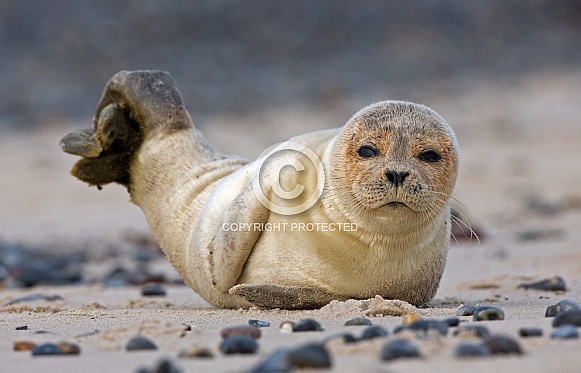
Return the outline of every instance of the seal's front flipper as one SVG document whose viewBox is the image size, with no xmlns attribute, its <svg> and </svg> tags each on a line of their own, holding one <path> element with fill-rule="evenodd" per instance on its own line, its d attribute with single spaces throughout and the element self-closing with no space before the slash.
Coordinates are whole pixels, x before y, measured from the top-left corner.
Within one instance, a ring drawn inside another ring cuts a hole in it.
<svg viewBox="0 0 581 373">
<path fill-rule="evenodd" d="M 212 281 L 216 289 L 226 294 L 231 287 L 235 285 L 254 246 L 258 240 L 261 233 L 260 227 L 269 220 L 269 210 L 260 203 L 256 196 L 250 183 L 241 191 L 230 205 L 223 218 L 219 231 L 210 245 Z M 243 223 L 246 229 L 230 229 L 234 226 L 241 227 Z"/>
<path fill-rule="evenodd" d="M 263 285 L 239 284 L 230 289 L 229 294 L 240 296 L 251 303 L 259 307 L 266 308 L 295 309 L 314 309 L 322 307 L 334 300 L 343 300 L 322 289 L 314 287 L 281 286 L 275 285 Z"/>
</svg>

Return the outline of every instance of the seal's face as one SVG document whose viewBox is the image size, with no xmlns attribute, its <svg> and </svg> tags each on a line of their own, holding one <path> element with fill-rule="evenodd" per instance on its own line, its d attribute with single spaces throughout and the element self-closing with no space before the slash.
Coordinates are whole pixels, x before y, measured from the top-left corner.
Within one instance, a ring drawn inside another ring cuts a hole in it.
<svg viewBox="0 0 581 373">
<path fill-rule="evenodd" d="M 391 217 L 412 214 L 436 218 L 447 204 L 455 183 L 458 163 L 457 144 L 452 130 L 441 117 L 431 110 L 423 106 L 404 102 L 382 102 L 363 109 L 348 122 L 340 136 L 334 155 L 338 166 L 333 174 L 334 184 L 342 186 L 343 192 L 351 195 L 356 210 Z"/>
</svg>

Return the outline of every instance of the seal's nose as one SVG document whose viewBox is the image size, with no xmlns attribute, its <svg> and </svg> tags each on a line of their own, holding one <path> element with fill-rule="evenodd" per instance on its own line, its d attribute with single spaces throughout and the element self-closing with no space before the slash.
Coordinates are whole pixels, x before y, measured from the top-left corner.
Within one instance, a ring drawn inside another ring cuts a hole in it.
<svg viewBox="0 0 581 373">
<path fill-rule="evenodd" d="M 388 181 L 394 185 L 396 187 L 402 184 L 409 175 L 409 172 L 400 172 L 389 170 L 386 173 L 386 177 Z"/>
</svg>

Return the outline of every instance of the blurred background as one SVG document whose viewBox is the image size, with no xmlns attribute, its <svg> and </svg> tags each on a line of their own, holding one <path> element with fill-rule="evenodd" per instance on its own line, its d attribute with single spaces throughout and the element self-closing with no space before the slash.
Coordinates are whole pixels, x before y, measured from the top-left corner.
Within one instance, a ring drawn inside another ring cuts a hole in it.
<svg viewBox="0 0 581 373">
<path fill-rule="evenodd" d="M 572 0 L 492 0 L 488 1 L 438 0 L 381 1 L 299 0 L 285 2 L 216 0 L 159 2 L 154 0 L 44 1 L 0 0 L 0 241 L 46 245 L 51 243 L 117 240 L 126 231 L 147 235 L 147 226 L 138 208 L 130 204 L 125 189 L 112 185 L 99 192 L 76 181 L 67 173 L 76 159 L 59 151 L 58 140 L 67 132 L 91 125 L 92 115 L 107 80 L 119 70 L 162 69 L 173 75 L 197 127 L 222 151 L 255 158 L 265 147 L 303 132 L 342 126 L 355 111 L 374 101 L 400 99 L 423 103 L 439 112 L 455 129 L 462 149 L 460 175 L 455 193 L 472 223 L 483 231 L 482 238 L 504 237 L 503 232 L 533 232 L 533 237 L 561 237 L 568 234 L 563 222 L 571 222 L 570 213 L 579 209 L 581 171 L 577 160 L 581 142 L 581 2 Z"/>
</svg>

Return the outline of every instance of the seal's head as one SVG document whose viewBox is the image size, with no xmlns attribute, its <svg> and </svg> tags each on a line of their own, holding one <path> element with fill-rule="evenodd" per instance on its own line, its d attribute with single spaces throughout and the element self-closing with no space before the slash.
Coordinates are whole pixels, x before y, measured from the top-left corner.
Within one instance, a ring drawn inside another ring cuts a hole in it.
<svg viewBox="0 0 581 373">
<path fill-rule="evenodd" d="M 356 219 L 370 223 L 368 229 L 376 228 L 388 233 L 425 225 L 430 219 L 439 220 L 446 208 L 456 180 L 458 164 L 458 145 L 451 127 L 436 112 L 422 105 L 398 101 L 385 101 L 368 106 L 357 113 L 349 120 L 339 135 L 333 149 L 333 167 L 330 171 L 329 190 L 352 197 L 340 199 L 351 202 L 339 207 L 349 216 L 375 217 L 375 219 Z"/>
</svg>

